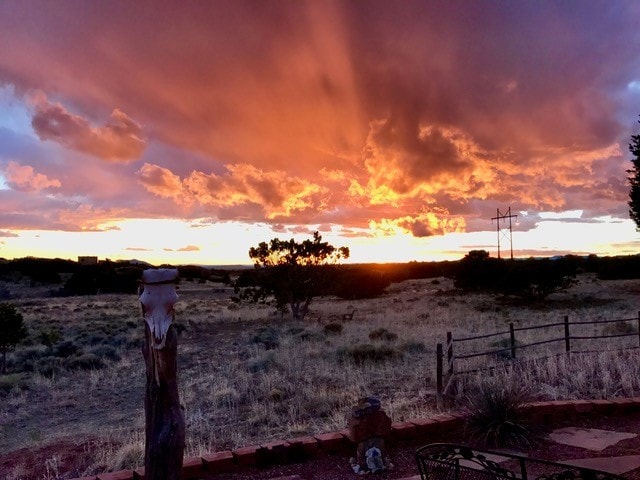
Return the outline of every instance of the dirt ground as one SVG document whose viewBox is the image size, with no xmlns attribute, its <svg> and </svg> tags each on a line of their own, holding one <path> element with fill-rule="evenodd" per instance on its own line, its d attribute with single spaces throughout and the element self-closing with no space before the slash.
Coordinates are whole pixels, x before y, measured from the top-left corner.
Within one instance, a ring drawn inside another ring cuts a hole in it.
<svg viewBox="0 0 640 480">
<path fill-rule="evenodd" d="M 601 457 L 611 457 L 640 454 L 640 412 L 619 416 L 584 415 L 575 419 L 569 419 L 540 429 L 535 435 L 536 444 L 533 448 L 521 452 L 531 457 L 561 462 L 570 459 Z M 17 472 L 21 469 L 24 480 L 72 478 L 87 468 L 91 461 L 90 449 L 105 447 L 97 442 L 85 442 L 77 444 L 70 440 L 37 447 L 20 449 L 0 458 L 0 472 Z M 220 474 L 210 477 L 219 480 L 250 480 L 269 479 L 297 475 L 306 480 L 346 480 L 362 477 L 352 472 L 349 465 L 349 455 L 325 455 L 303 463 L 273 466 L 268 468 L 248 468 L 232 473 Z M 637 437 L 624 440 L 599 452 L 552 442 L 546 437 L 552 430 L 570 426 L 604 429 L 637 434 Z M 418 474 L 414 456 L 415 452 L 422 444 L 418 442 L 405 442 L 395 442 L 389 446 L 389 457 L 394 465 L 393 469 L 375 476 L 382 479 L 400 479 Z M 630 480 L 640 480 L 640 468 L 623 475 Z M 453 438 L 444 431 L 439 441 L 460 443 L 460 438 Z M 42 458 L 56 458 L 55 462 L 41 463 Z"/>
</svg>

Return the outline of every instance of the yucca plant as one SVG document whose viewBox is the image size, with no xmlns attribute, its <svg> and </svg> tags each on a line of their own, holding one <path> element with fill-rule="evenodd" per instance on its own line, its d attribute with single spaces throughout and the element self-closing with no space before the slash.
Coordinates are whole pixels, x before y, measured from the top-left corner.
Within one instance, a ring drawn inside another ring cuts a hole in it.
<svg viewBox="0 0 640 480">
<path fill-rule="evenodd" d="M 530 447 L 533 443 L 533 436 L 525 421 L 522 409 L 527 400 L 527 392 L 513 381 L 501 382 L 494 380 L 482 379 L 465 398 L 467 417 L 465 426 L 466 432 L 471 441 L 495 448 L 511 447 L 522 448 Z"/>
</svg>

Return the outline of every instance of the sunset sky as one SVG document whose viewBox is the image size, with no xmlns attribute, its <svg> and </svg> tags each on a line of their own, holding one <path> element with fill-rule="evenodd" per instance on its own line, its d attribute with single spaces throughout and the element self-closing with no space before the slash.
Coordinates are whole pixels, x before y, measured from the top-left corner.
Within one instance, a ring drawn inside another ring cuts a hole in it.
<svg viewBox="0 0 640 480">
<path fill-rule="evenodd" d="M 249 263 L 248 248 L 273 237 L 307 239 L 315 229 L 333 245 L 350 247 L 352 262 L 458 259 L 474 248 L 497 252 L 496 212 L 514 212 L 513 248 L 516 256 L 594 253 L 600 255 L 640 253 L 640 235 L 628 215 L 627 169 L 631 167 L 630 136 L 640 131 L 640 1 L 455 1 L 295 1 L 21 1 L 0 2 L 0 258 L 32 256 L 72 258 L 83 255 L 164 263 L 232 264 Z M 501 248 L 508 249 L 509 239 L 503 236 Z"/>
</svg>

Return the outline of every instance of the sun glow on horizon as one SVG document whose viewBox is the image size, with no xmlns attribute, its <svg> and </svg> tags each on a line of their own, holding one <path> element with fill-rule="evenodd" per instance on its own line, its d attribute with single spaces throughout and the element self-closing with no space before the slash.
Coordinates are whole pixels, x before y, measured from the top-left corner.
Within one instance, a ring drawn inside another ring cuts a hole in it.
<svg viewBox="0 0 640 480">
<path fill-rule="evenodd" d="M 36 230 L 13 231 L 0 237 L 0 257 L 9 258 L 34 257 L 75 259 L 79 256 L 93 255 L 114 260 L 138 259 L 154 264 L 189 264 L 220 265 L 251 264 L 248 254 L 249 248 L 273 238 L 302 240 L 311 236 L 312 226 L 303 232 L 276 231 L 267 224 L 248 224 L 237 222 L 213 222 L 205 220 L 132 219 L 102 224 L 98 231 L 72 232 Z M 484 249 L 495 255 L 497 248 L 496 231 L 460 232 L 434 236 L 416 237 L 400 228 L 388 229 L 352 230 L 347 237 L 336 230 L 320 232 L 324 240 L 337 247 L 346 246 L 350 248 L 350 258 L 344 263 L 401 263 L 413 261 L 458 260 L 471 250 Z M 640 245 L 633 221 L 604 217 L 582 222 L 576 212 L 542 215 L 546 219 L 527 231 L 513 231 L 512 238 L 515 257 L 542 256 L 573 253 L 577 254 L 620 255 L 634 254 L 640 251 Z M 501 247 L 503 254 L 509 250 L 508 239 L 503 238 Z M 572 222 L 559 221 L 570 217 L 574 218 Z"/>
</svg>

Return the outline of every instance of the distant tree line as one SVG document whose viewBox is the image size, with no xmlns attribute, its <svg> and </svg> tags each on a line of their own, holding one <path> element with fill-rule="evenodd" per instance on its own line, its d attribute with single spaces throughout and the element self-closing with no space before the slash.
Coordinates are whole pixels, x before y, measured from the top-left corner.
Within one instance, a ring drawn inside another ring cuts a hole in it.
<svg viewBox="0 0 640 480">
<path fill-rule="evenodd" d="M 0 280 L 7 282 L 27 282 L 32 286 L 43 285 L 52 287 L 50 294 L 56 296 L 91 295 L 102 293 L 136 293 L 143 270 L 152 266 L 148 264 L 138 262 L 105 260 L 93 265 L 83 265 L 70 260 L 27 257 L 13 260 L 0 259 Z M 229 272 L 200 266 L 185 265 L 177 267 L 181 278 L 191 281 L 197 281 L 203 283 L 207 281 L 226 283 L 230 282 Z M 0 299 L 8 299 L 8 293 L 0 291 Z"/>
<path fill-rule="evenodd" d="M 640 255 L 607 257 L 566 255 L 558 257 L 508 260 L 493 258 L 486 250 L 476 250 L 468 253 L 463 259 L 456 261 L 392 263 L 384 264 L 339 264 L 315 265 L 321 275 L 313 283 L 313 295 L 333 295 L 339 298 L 350 300 L 379 297 L 393 283 L 414 279 L 445 277 L 454 278 L 456 287 L 467 290 L 487 290 L 505 294 L 534 298 L 543 298 L 550 293 L 569 286 L 578 272 L 592 272 L 602 280 L 625 279 L 640 279 Z M 0 280 L 7 282 L 25 281 L 33 285 L 51 285 L 51 295 L 91 295 L 99 293 L 136 293 L 142 271 L 152 265 L 137 262 L 101 260 L 97 265 L 82 265 L 70 260 L 28 257 L 14 260 L 0 259 Z M 228 270 L 193 265 L 177 266 L 181 279 L 202 283 L 209 282 L 231 284 L 231 277 L 237 278 L 234 284 L 240 292 L 250 286 L 256 294 L 256 287 L 265 287 L 259 295 L 268 294 L 269 288 L 279 281 L 273 272 L 263 268 Z M 8 294 L 0 289 L 0 301 L 9 299 Z M 287 269 L 279 267 L 280 274 Z"/>
</svg>

